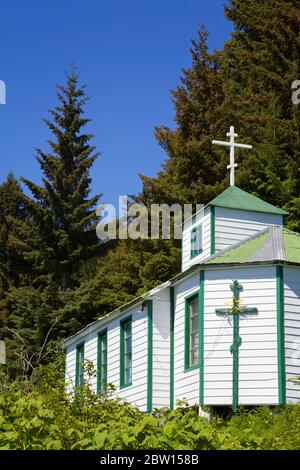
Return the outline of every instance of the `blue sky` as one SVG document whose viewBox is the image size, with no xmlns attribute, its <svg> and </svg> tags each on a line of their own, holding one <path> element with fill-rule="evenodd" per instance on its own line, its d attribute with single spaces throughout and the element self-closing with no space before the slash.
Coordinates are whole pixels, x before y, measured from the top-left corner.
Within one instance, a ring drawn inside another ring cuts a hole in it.
<svg viewBox="0 0 300 470">
<path fill-rule="evenodd" d="M 41 171 L 34 157 L 34 146 L 47 150 L 47 140 L 51 135 L 41 119 L 48 117 L 47 110 L 56 104 L 55 85 L 64 82 L 65 74 L 74 58 L 79 68 L 81 80 L 88 85 L 88 93 L 91 98 L 87 107 L 87 117 L 93 119 L 87 130 L 95 134 L 94 143 L 102 155 L 92 169 L 92 193 L 103 192 L 102 202 L 116 203 L 119 195 L 137 193 L 141 188 L 139 173 L 154 177 L 165 157 L 153 135 L 154 126 L 165 124 L 172 127 L 174 111 L 170 98 L 170 90 L 178 86 L 182 68 L 190 66 L 190 40 L 194 37 L 200 24 L 204 22 L 210 33 L 209 44 L 212 49 L 221 47 L 230 34 L 232 27 L 223 14 L 224 0 L 84 0 L 53 0 L 46 2 L 31 0 L 24 2 L 13 0 L 1 4 L 0 57 L 0 79 L 7 83 L 7 105 L 0 105 L 0 182 L 4 180 L 9 170 L 13 171 L 16 177 L 23 176 L 40 183 Z"/>
</svg>

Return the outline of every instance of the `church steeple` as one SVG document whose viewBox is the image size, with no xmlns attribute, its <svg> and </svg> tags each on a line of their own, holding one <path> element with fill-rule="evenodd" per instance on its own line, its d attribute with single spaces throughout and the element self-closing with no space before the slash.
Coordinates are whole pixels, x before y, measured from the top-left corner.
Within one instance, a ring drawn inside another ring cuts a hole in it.
<svg viewBox="0 0 300 470">
<path fill-rule="evenodd" d="M 239 136 L 235 132 L 235 130 L 233 126 L 230 127 L 230 131 L 231 132 L 227 133 L 227 137 L 231 137 L 229 142 L 225 141 L 219 141 L 213 140 L 212 143 L 214 145 L 218 145 L 230 147 L 230 163 L 231 164 L 226 167 L 230 170 L 230 186 L 235 186 L 235 169 L 239 165 L 235 163 L 235 148 L 252 149 L 252 145 L 240 144 L 235 142 L 235 138 Z"/>
</svg>

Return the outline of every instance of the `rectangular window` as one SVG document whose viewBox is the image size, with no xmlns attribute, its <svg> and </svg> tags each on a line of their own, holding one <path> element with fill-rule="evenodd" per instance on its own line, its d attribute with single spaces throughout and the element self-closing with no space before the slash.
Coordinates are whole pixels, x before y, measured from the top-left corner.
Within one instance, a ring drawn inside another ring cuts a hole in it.
<svg viewBox="0 0 300 470">
<path fill-rule="evenodd" d="M 122 321 L 120 325 L 120 388 L 128 386 L 132 384 L 132 320 L 133 319 L 129 318 Z"/>
<path fill-rule="evenodd" d="M 107 330 L 104 331 L 98 334 L 98 362 L 97 366 L 98 370 L 97 379 L 97 392 L 100 393 L 104 392 L 106 390 L 107 380 Z"/>
<path fill-rule="evenodd" d="M 198 294 L 197 294 L 187 299 L 186 298 L 185 313 L 185 369 L 189 369 L 198 366 L 199 362 L 199 301 Z"/>
<path fill-rule="evenodd" d="M 75 387 L 80 387 L 84 385 L 84 343 L 82 343 L 76 346 L 76 370 L 75 383 Z"/>
<path fill-rule="evenodd" d="M 202 252 L 202 224 L 194 228 L 191 232 L 191 258 L 193 258 L 201 254 Z"/>
</svg>

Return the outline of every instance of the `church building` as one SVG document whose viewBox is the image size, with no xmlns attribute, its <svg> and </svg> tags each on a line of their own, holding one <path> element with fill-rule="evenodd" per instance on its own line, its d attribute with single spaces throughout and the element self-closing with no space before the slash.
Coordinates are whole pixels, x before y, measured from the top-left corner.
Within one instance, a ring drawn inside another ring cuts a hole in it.
<svg viewBox="0 0 300 470">
<path fill-rule="evenodd" d="M 65 341 L 63 346 L 66 350 L 66 388 L 70 391 L 84 382 L 84 360 L 93 361 L 98 375 L 92 380 L 91 387 L 99 394 L 107 384 L 113 384 L 116 389 L 114 394 L 148 412 L 161 407 L 175 408 L 177 402 L 182 400 L 190 405 L 232 407 L 235 411 L 238 406 L 277 405 L 300 401 L 300 388 L 290 380 L 300 375 L 300 235 L 285 228 L 286 212 L 236 187 L 234 183 L 234 148 L 251 148 L 234 142 L 236 135 L 232 127 L 228 135 L 231 142 L 212 142 L 230 147 L 230 186 L 212 201 L 199 213 L 184 224 L 182 242 L 182 272 L 171 279 L 89 325 Z"/>
</svg>

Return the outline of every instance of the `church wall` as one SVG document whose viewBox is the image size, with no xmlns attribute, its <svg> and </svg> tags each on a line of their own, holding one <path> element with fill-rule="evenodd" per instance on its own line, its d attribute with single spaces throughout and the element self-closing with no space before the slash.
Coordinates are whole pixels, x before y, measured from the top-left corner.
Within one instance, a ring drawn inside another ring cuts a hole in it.
<svg viewBox="0 0 300 470">
<path fill-rule="evenodd" d="M 300 268 L 284 267 L 284 304 L 285 314 L 284 318 L 285 336 L 285 356 L 286 380 L 286 392 L 287 402 L 295 402 L 300 400 L 300 386 L 296 386 L 288 380 L 296 376 L 300 376 Z"/>
<path fill-rule="evenodd" d="M 199 273 L 184 279 L 174 287 L 175 305 L 174 344 L 174 403 L 178 400 L 183 400 L 192 405 L 199 403 L 199 369 L 190 370 L 185 373 L 184 366 L 184 352 L 185 330 L 185 297 L 197 292 L 199 289 Z"/>
<path fill-rule="evenodd" d="M 216 207 L 215 210 L 215 239 L 216 251 L 223 250 L 251 236 L 252 236 L 271 225 L 283 225 L 283 219 L 282 215 L 271 214 L 224 208 Z"/>
<path fill-rule="evenodd" d="M 116 319 L 107 321 L 87 333 L 67 348 L 66 375 L 67 391 L 71 392 L 75 386 L 76 364 L 76 347 L 84 341 L 84 359 L 92 361 L 96 371 L 97 367 L 98 345 L 98 334 L 107 328 L 107 353 L 108 371 L 107 382 L 114 385 L 116 389 L 114 395 L 126 400 L 137 406 L 145 412 L 147 408 L 148 373 L 148 322 L 147 307 L 143 312 L 141 304 L 124 312 Z M 152 364 L 152 400 L 153 408 L 168 407 L 170 403 L 170 294 L 168 288 L 158 293 L 154 298 L 153 305 Z M 132 385 L 124 388 L 120 389 L 120 321 L 132 315 Z M 92 389 L 96 392 L 97 388 L 97 377 L 91 377 L 89 383 Z"/>
<path fill-rule="evenodd" d="M 73 387 L 75 387 L 76 361 L 76 344 L 74 344 L 67 348 L 66 353 L 66 359 L 65 374 L 66 392 L 71 394 Z"/>
<path fill-rule="evenodd" d="M 153 408 L 159 408 L 169 406 L 170 402 L 170 295 L 169 288 L 168 288 L 158 294 L 159 300 L 154 300 L 153 303 L 153 378 L 152 382 L 153 388 Z"/>
<path fill-rule="evenodd" d="M 276 302 L 276 267 L 248 267 L 246 268 L 235 268 L 210 271 L 205 272 L 204 329 L 204 401 L 205 405 L 232 405 L 232 380 L 233 360 L 230 348 L 233 342 L 233 330 L 232 319 L 215 313 L 216 308 L 228 308 L 228 304 L 232 306 L 232 293 L 229 286 L 235 278 L 244 286 L 240 296 L 243 305 L 258 308 L 258 314 L 248 314 L 240 317 L 240 335 L 242 343 L 239 349 L 239 403 L 247 405 L 264 404 L 276 404 L 278 400 L 277 343 Z"/>
<path fill-rule="evenodd" d="M 203 218 L 194 223 L 187 223 L 183 231 L 182 240 L 182 271 L 186 270 L 191 266 L 210 256 L 210 238 L 211 222 L 210 209 L 209 207 L 205 209 Z M 203 224 L 202 233 L 202 253 L 198 256 L 191 259 L 190 252 L 191 254 L 191 246 L 190 242 L 191 238 L 191 231 L 201 223 Z"/>
<path fill-rule="evenodd" d="M 147 308 L 142 311 L 141 304 L 126 311 L 116 319 L 103 323 L 98 329 L 94 329 L 91 333 L 87 332 L 85 336 L 76 343 L 71 344 L 67 349 L 66 383 L 69 383 L 68 391 L 71 391 L 75 384 L 76 356 L 76 346 L 84 341 L 84 359 L 92 362 L 97 370 L 97 339 L 100 332 L 107 328 L 107 351 L 108 373 L 107 382 L 113 384 L 117 389 L 114 394 L 136 405 L 146 412 L 147 400 L 147 350 L 148 329 Z M 119 388 L 120 384 L 120 322 L 131 315 L 132 317 L 132 385 L 122 389 Z M 90 385 L 95 392 L 97 388 L 97 378 L 95 377 L 90 380 Z M 155 338 L 157 336 L 155 331 Z"/>
<path fill-rule="evenodd" d="M 128 310 L 120 317 L 108 325 L 108 383 L 112 383 L 117 388 L 115 395 L 130 402 L 145 411 L 147 404 L 147 335 L 148 330 L 147 307 L 143 311 L 141 305 Z M 120 382 L 120 322 L 132 314 L 132 385 L 122 389 L 119 388 Z"/>
</svg>

